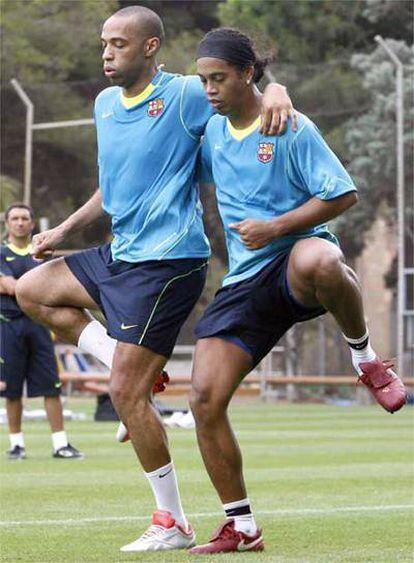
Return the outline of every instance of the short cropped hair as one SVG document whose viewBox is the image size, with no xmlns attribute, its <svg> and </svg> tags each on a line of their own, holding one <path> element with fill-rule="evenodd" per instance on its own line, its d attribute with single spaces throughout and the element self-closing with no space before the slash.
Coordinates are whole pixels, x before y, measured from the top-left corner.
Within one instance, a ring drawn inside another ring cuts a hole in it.
<svg viewBox="0 0 414 563">
<path fill-rule="evenodd" d="M 15 202 L 8 206 L 8 207 L 5 212 L 5 220 L 7 221 L 12 210 L 17 208 L 20 209 L 24 209 L 28 210 L 32 221 L 34 221 L 34 212 L 32 207 L 22 202 Z"/>
<path fill-rule="evenodd" d="M 132 16 L 136 17 L 137 22 L 141 24 L 142 29 L 146 31 L 149 37 L 159 37 L 161 44 L 164 40 L 165 36 L 163 23 L 159 15 L 152 10 L 143 6 L 136 5 L 132 5 L 121 9 L 114 13 L 113 16 L 127 17 Z"/>
</svg>

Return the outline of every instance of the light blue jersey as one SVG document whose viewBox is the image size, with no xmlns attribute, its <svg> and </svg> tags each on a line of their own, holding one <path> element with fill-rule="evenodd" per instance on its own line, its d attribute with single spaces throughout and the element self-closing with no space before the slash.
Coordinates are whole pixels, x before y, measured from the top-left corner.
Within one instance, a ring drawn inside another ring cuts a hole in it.
<svg viewBox="0 0 414 563">
<path fill-rule="evenodd" d="M 137 104 L 127 109 L 122 100 L 122 89 L 118 87 L 109 87 L 99 94 L 95 103 L 95 116 L 98 144 L 99 183 L 102 194 L 103 208 L 112 218 L 112 229 L 114 237 L 111 248 L 113 258 L 129 262 L 138 262 L 151 260 L 205 257 L 209 255 L 209 245 L 203 229 L 201 208 L 195 176 L 195 166 L 201 137 L 213 111 L 208 103 L 199 78 L 195 76 L 184 77 L 159 71 L 142 94 L 136 98 Z"/>
<path fill-rule="evenodd" d="M 298 207 L 314 197 L 324 200 L 332 199 L 356 189 L 350 177 L 338 159 L 325 142 L 316 126 L 304 115 L 298 113 L 298 130 L 295 134 L 290 127 L 283 136 L 264 136 L 259 131 L 260 120 L 244 131 L 236 131 L 225 116 L 214 115 L 207 126 L 202 149 L 201 181 L 215 183 L 219 210 L 223 222 L 229 258 L 229 271 L 222 282 L 225 286 L 251 277 L 272 261 L 278 253 L 291 247 L 298 239 L 319 236 L 337 243 L 336 237 L 329 232 L 326 223 L 278 238 L 265 247 L 251 251 L 244 245 L 238 232 L 229 228 L 231 223 L 249 219 L 270 220 Z"/>
</svg>

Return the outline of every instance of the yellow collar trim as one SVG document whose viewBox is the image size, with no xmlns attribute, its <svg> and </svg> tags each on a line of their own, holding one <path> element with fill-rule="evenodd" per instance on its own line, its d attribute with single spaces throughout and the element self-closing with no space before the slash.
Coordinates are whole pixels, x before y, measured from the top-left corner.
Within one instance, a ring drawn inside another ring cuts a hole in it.
<svg viewBox="0 0 414 563">
<path fill-rule="evenodd" d="M 31 243 L 27 246 L 24 248 L 20 248 L 8 242 L 7 247 L 14 253 L 21 256 L 24 256 L 29 255 L 32 249 L 32 245 Z"/>
<path fill-rule="evenodd" d="M 236 140 L 240 141 L 248 136 L 257 129 L 260 124 L 261 120 L 261 116 L 258 116 L 251 125 L 246 128 L 240 129 L 235 128 L 231 123 L 229 119 L 227 119 L 227 123 L 228 129 L 230 133 Z"/>
<path fill-rule="evenodd" d="M 155 88 L 154 84 L 149 83 L 147 87 L 139 94 L 133 97 L 126 97 L 121 91 L 121 101 L 123 105 L 127 110 L 142 102 L 153 92 Z"/>
</svg>

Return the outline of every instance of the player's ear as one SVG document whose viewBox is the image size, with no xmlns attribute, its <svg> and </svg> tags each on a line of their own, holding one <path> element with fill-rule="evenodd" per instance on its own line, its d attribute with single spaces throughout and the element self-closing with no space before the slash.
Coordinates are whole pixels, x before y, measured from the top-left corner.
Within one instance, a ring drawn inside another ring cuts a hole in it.
<svg viewBox="0 0 414 563">
<path fill-rule="evenodd" d="M 156 37 L 152 37 L 147 40 L 144 47 L 144 55 L 147 57 L 151 57 L 155 55 L 158 51 L 159 50 L 161 45 L 160 38 Z"/>
<path fill-rule="evenodd" d="M 253 66 L 249 66 L 248 68 L 244 70 L 244 78 L 247 86 L 248 85 L 252 84 L 255 70 Z"/>
</svg>

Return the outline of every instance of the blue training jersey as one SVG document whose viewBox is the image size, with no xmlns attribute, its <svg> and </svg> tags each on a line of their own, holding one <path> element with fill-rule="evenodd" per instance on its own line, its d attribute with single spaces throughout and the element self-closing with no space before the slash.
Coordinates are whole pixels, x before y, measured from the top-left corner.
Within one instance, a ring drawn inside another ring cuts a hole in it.
<svg viewBox="0 0 414 563">
<path fill-rule="evenodd" d="M 311 120 L 302 114 L 298 114 L 298 132 L 293 132 L 290 126 L 283 136 L 264 136 L 259 132 L 260 118 L 247 129 L 240 131 L 234 129 L 226 116 L 215 115 L 208 123 L 203 143 L 200 174 L 201 182 L 215 182 L 219 210 L 223 223 L 229 259 L 229 271 L 222 282 L 225 286 L 251 277 L 274 259 L 277 254 L 290 248 L 298 239 L 316 236 L 325 238 L 337 244 L 337 239 L 328 229 L 327 225 L 323 224 L 274 239 L 271 243 L 257 250 L 250 250 L 244 245 L 238 232 L 229 228 L 229 224 L 247 219 L 270 220 L 299 207 L 315 196 L 325 201 L 356 190 L 352 180 L 336 156 L 328 146 Z"/>
<path fill-rule="evenodd" d="M 35 260 L 31 254 L 31 244 L 24 248 L 20 248 L 10 243 L 6 242 L 0 245 L 0 276 L 12 277 L 18 279 L 28 271 L 39 265 L 39 260 Z M 0 308 L 1 318 L 9 319 L 24 316 L 23 312 L 18 304 L 14 295 L 0 294 Z"/>
<path fill-rule="evenodd" d="M 111 247 L 113 258 L 129 262 L 209 256 L 209 244 L 203 229 L 202 212 L 195 175 L 196 161 L 201 138 L 208 120 L 214 114 L 198 77 L 176 75 L 158 71 L 152 81 L 140 96 L 136 97 L 134 107 L 126 108 L 122 100 L 122 88 L 110 87 L 101 92 L 96 99 L 94 113 L 97 131 L 98 149 L 99 182 L 104 210 L 112 217 L 112 230 L 114 237 Z"/>
</svg>

